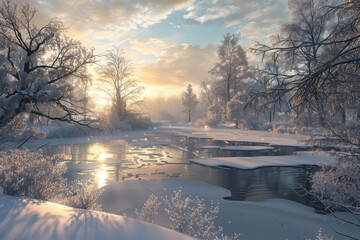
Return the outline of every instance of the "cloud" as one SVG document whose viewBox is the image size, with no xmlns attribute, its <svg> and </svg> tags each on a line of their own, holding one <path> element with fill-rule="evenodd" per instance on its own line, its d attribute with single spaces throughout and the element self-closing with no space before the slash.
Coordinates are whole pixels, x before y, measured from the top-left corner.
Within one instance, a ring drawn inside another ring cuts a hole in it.
<svg viewBox="0 0 360 240">
<path fill-rule="evenodd" d="M 245 26 L 240 27 L 239 31 L 241 35 L 246 37 L 254 41 L 258 41 L 266 44 L 270 43 L 270 37 L 278 33 L 280 28 L 281 23 L 286 22 L 289 18 L 290 14 L 285 0 L 280 0 L 275 3 L 263 9 L 261 17 L 260 17 L 255 20 L 248 22 Z"/>
<path fill-rule="evenodd" d="M 164 19 L 174 11 L 186 8 L 192 4 L 194 0 L 106 0 L 27 0 L 21 0 L 24 2 L 28 2 L 40 11 L 42 15 L 56 17 L 66 24 L 71 26 L 71 32 L 86 36 L 92 33 L 113 32 L 123 32 L 142 27 L 146 27 L 159 22 Z"/>
<path fill-rule="evenodd" d="M 137 38 L 135 39 L 130 41 L 131 48 L 142 54 L 148 55 L 152 55 L 157 57 L 161 56 L 163 51 L 172 46 L 170 44 L 163 40 L 155 38 L 151 38 L 143 39 Z"/>
<path fill-rule="evenodd" d="M 140 82 L 147 84 L 162 86 L 174 86 L 183 87 L 190 83 L 197 84 L 209 77 L 208 71 L 212 68 L 217 59 L 216 53 L 217 49 L 217 45 L 209 45 L 208 47 L 204 48 L 187 44 L 172 46 L 162 52 L 161 57 L 156 62 L 144 66 L 138 69 L 137 75 Z"/>
<path fill-rule="evenodd" d="M 228 27 L 233 26 L 239 24 L 241 19 L 252 19 L 257 17 L 261 15 L 260 7 L 258 3 L 254 1 L 240 0 L 226 0 L 224 1 L 212 1 L 210 2 L 206 1 L 196 2 L 186 9 L 187 13 L 183 16 L 188 22 L 202 24 L 209 23 L 217 21 L 221 22 L 224 26 Z"/>
</svg>

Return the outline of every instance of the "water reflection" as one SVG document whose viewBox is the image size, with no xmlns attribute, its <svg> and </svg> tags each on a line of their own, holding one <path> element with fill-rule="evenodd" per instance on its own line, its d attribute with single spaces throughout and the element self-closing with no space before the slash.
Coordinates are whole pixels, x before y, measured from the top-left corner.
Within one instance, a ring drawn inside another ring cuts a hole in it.
<svg viewBox="0 0 360 240">
<path fill-rule="evenodd" d="M 98 188 L 101 188 L 105 186 L 107 182 L 107 174 L 106 165 L 104 164 L 102 164 L 99 170 L 98 168 L 96 171 L 95 178 L 95 180 L 97 183 Z"/>
<path fill-rule="evenodd" d="M 118 140 L 101 143 L 85 144 L 78 144 L 63 146 L 49 147 L 44 150 L 50 154 L 61 153 L 70 155 L 72 160 L 67 162 L 68 170 L 67 176 L 71 181 L 75 178 L 92 178 L 100 189 L 110 181 L 149 180 L 153 179 L 172 178 L 198 180 L 229 189 L 232 195 L 227 199 L 234 200 L 261 201 L 272 198 L 283 198 L 310 205 L 311 201 L 309 197 L 299 197 L 299 191 L 309 188 L 308 174 L 317 170 L 311 166 L 298 167 L 269 167 L 250 170 L 242 170 L 230 168 L 213 168 L 189 163 L 189 159 L 197 157 L 240 156 L 276 155 L 290 154 L 297 149 L 292 148 L 278 147 L 261 151 L 231 151 L 215 149 L 198 148 L 198 146 L 212 145 L 225 146 L 237 146 L 243 144 L 238 142 L 215 141 L 208 139 L 173 138 L 168 136 L 169 145 L 163 146 L 149 146 L 145 144 L 152 139 L 144 138 L 128 143 L 123 140 Z M 264 142 L 258 145 L 264 146 Z"/>
</svg>

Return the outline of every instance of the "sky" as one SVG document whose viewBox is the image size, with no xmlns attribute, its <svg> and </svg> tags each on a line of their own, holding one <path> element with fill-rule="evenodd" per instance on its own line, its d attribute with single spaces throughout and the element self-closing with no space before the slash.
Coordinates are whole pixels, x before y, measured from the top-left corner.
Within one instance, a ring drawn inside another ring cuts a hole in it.
<svg viewBox="0 0 360 240">
<path fill-rule="evenodd" d="M 289 14 L 287 0 L 256 0 L 252 1 L 240 0 L 75 0 L 22 0 L 36 7 L 39 11 L 39 15 L 43 18 L 55 17 L 63 22 L 68 28 L 68 35 L 79 40 L 88 47 L 92 47 L 99 56 L 114 46 L 120 46 L 133 64 L 135 77 L 145 86 L 145 96 L 149 98 L 160 96 L 176 95 L 190 83 L 196 88 L 200 86 L 201 81 L 210 78 L 209 71 L 217 61 L 217 48 L 226 33 L 240 33 L 240 44 L 245 50 L 256 42 L 269 43 L 269 35 L 276 34 L 279 30 L 279 25 L 289 19 Z M 259 63 L 259 59 L 247 52 L 249 64 L 255 65 Z"/>
</svg>

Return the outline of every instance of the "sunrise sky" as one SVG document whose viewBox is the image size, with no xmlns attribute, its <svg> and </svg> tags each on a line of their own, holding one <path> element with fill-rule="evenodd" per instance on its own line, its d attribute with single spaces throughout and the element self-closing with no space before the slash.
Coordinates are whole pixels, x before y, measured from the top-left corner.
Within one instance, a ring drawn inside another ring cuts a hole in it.
<svg viewBox="0 0 360 240">
<path fill-rule="evenodd" d="M 38 8 L 42 17 L 56 17 L 70 27 L 68 34 L 72 37 L 82 41 L 84 45 L 95 48 L 97 54 L 101 54 L 114 45 L 120 45 L 131 60 L 135 68 L 135 73 L 138 79 L 146 87 L 145 94 L 148 98 L 161 95 L 177 94 L 181 90 L 185 89 L 188 83 L 192 83 L 196 88 L 200 82 L 209 77 L 208 73 L 217 59 L 216 53 L 217 47 L 226 33 L 241 32 L 241 44 L 245 49 L 252 45 L 254 41 L 267 42 L 270 35 L 278 32 L 280 23 L 286 21 L 289 17 L 287 0 L 258 0 L 254 1 L 238 0 L 101 0 L 23 0 Z M 257 64 L 258 60 L 248 52 L 249 63 Z"/>
</svg>

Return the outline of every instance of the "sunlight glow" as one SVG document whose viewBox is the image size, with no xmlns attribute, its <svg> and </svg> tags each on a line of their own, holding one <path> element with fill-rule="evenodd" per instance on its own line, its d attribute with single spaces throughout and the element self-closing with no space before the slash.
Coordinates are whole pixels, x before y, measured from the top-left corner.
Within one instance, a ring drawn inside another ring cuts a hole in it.
<svg viewBox="0 0 360 240">
<path fill-rule="evenodd" d="M 104 164 L 102 164 L 101 167 L 98 172 L 97 172 L 95 177 L 98 184 L 98 187 L 101 188 L 105 186 L 107 182 L 106 177 L 107 179 L 107 174 L 106 165 Z"/>
<path fill-rule="evenodd" d="M 105 146 L 99 143 L 96 143 L 89 146 L 87 157 L 87 160 L 98 160 L 103 161 L 107 159 L 115 157 L 114 156 L 114 154 L 112 154 L 108 153 L 108 149 L 104 147 Z"/>
</svg>

